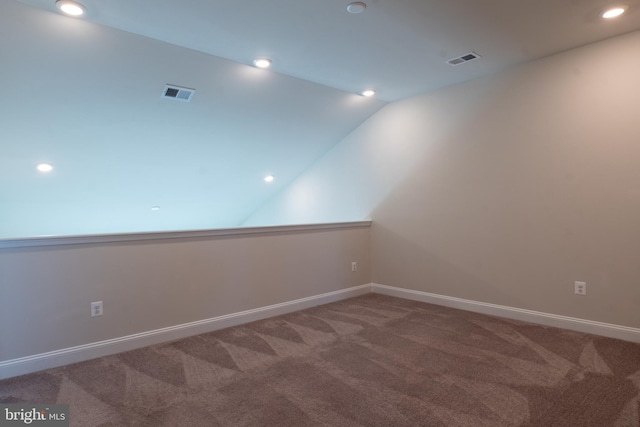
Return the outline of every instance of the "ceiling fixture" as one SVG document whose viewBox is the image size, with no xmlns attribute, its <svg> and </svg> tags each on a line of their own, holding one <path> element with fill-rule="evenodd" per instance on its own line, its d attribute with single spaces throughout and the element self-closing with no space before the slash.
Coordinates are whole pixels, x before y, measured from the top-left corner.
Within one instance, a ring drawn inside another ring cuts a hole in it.
<svg viewBox="0 0 640 427">
<path fill-rule="evenodd" d="M 371 89 L 367 89 L 363 91 L 362 90 L 361 95 L 362 95 L 366 97 L 371 97 L 376 94 L 375 90 Z"/>
<path fill-rule="evenodd" d="M 185 102 L 189 102 L 191 99 L 196 89 L 187 88 L 166 84 L 163 90 L 162 97 L 167 98 L 173 99 Z"/>
<path fill-rule="evenodd" d="M 602 18 L 607 19 L 611 19 L 617 17 L 621 15 L 626 12 L 626 7 L 622 6 L 616 6 L 618 7 L 611 8 L 602 13 Z"/>
<path fill-rule="evenodd" d="M 275 176 L 273 175 L 267 175 L 264 179 L 265 182 L 269 183 L 274 181 L 275 180 Z"/>
<path fill-rule="evenodd" d="M 155 206 L 151 207 L 151 210 L 154 211 L 159 211 L 160 209 L 160 207 L 158 206 Z"/>
<path fill-rule="evenodd" d="M 86 8 L 81 4 L 74 1 L 68 0 L 56 0 L 56 6 L 64 13 L 71 16 L 81 16 L 86 12 Z"/>
<path fill-rule="evenodd" d="M 269 68 L 272 62 L 270 59 L 266 58 L 258 58 L 253 61 L 253 62 L 256 67 L 264 69 Z"/>
<path fill-rule="evenodd" d="M 481 56 L 474 52 L 470 52 L 468 53 L 463 55 L 446 61 L 449 65 L 456 66 L 479 58 Z"/>
<path fill-rule="evenodd" d="M 47 173 L 53 170 L 53 165 L 49 163 L 44 162 L 36 165 L 36 169 L 41 172 L 46 173 Z"/>
<path fill-rule="evenodd" d="M 347 7 L 347 11 L 352 14 L 359 14 L 363 12 L 366 8 L 367 5 L 363 2 L 351 2 Z"/>
</svg>

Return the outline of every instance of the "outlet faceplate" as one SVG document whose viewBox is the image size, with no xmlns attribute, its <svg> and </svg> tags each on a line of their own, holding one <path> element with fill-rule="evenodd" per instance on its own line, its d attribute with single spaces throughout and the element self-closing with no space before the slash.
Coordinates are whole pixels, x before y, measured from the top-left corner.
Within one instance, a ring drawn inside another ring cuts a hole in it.
<svg viewBox="0 0 640 427">
<path fill-rule="evenodd" d="M 574 291 L 576 295 L 586 295 L 586 282 L 576 281 L 574 284 Z"/>
<path fill-rule="evenodd" d="M 351 271 L 354 272 L 358 270 L 357 264 L 358 263 L 354 261 L 354 262 L 351 263 Z"/>
<path fill-rule="evenodd" d="M 103 316 L 103 303 L 102 301 L 98 301 L 96 302 L 92 302 L 91 305 L 91 317 Z"/>
</svg>

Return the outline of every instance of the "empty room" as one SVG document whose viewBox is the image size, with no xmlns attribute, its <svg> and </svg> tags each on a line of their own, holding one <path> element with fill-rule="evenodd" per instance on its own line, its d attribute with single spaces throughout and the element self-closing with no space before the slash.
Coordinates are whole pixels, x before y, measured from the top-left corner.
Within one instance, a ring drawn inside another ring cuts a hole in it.
<svg viewBox="0 0 640 427">
<path fill-rule="evenodd" d="M 3 0 L 0 4 L 0 376 L 0 425 L 83 426 L 640 426 L 640 1 L 576 0 L 403 0 L 335 1 Z"/>
</svg>

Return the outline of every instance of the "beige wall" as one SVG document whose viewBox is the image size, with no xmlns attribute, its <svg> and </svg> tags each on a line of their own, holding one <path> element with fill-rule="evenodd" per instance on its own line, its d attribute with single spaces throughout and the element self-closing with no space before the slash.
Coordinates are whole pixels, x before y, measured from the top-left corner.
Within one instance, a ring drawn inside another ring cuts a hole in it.
<svg viewBox="0 0 640 427">
<path fill-rule="evenodd" d="M 288 232 L 260 235 L 216 237 L 211 238 L 39 247 L 0 250 L 1 293 L 0 304 L 0 361 L 134 334 L 284 302 L 369 283 L 370 279 L 369 246 L 369 227 Z M 90 318 L 90 301 L 104 301 L 104 317 Z M 358 272 L 351 272 L 351 261 L 358 261 Z"/>
<path fill-rule="evenodd" d="M 396 104 L 393 108 L 406 111 L 412 122 L 403 125 L 420 129 L 421 135 L 412 141 L 418 161 L 373 212 L 372 244 L 373 282 L 474 300 L 640 328 L 640 122 L 640 31 L 628 35 L 581 48 L 497 74 Z M 587 281 L 588 296 L 574 296 L 575 281 Z M 447 115 L 456 125 L 433 123 L 432 117 Z"/>
<path fill-rule="evenodd" d="M 388 105 L 363 124 L 248 220 L 246 224 L 372 219 L 372 280 L 378 283 L 473 300 L 640 328 L 640 79 L 640 32 L 635 32 L 527 64 L 487 77 Z M 574 281 L 587 281 L 587 297 L 573 294 Z"/>
<path fill-rule="evenodd" d="M 275 235 L 0 250 L 0 361 L 193 321 L 373 282 L 445 295 L 638 328 L 640 324 L 640 86 L 637 79 L 640 74 L 640 31 L 518 67 L 495 75 L 387 106 L 333 149 L 267 208 L 279 211 L 303 210 L 307 222 L 322 222 L 339 218 L 344 207 L 354 221 L 370 214 L 374 221 L 373 228 L 285 233 Z M 88 315 L 90 301 L 104 300 L 105 316 L 92 319 Z M 587 281 L 588 296 L 573 295 L 573 281 Z M 358 260 L 361 270 L 351 273 L 350 261 Z M 325 209 L 305 209 L 305 202 Z"/>
</svg>

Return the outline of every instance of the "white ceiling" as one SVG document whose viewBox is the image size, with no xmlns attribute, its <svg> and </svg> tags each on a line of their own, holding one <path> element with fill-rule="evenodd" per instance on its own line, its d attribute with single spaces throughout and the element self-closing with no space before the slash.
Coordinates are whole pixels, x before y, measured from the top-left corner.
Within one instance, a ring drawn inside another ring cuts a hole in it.
<svg viewBox="0 0 640 427">
<path fill-rule="evenodd" d="M 617 0 L 370 0 L 364 13 L 356 15 L 347 12 L 346 7 L 350 0 L 179 0 L 82 0 L 88 11 L 86 20 L 250 65 L 256 56 L 267 56 L 274 60 L 273 71 L 350 92 L 358 92 L 368 87 L 377 88 L 379 100 L 393 101 L 492 72 L 525 61 L 553 54 L 640 28 L 640 0 L 624 0 L 630 7 L 628 14 L 613 23 L 599 19 L 599 13 Z M 470 51 L 478 52 L 483 60 L 453 68 L 444 61 Z M 20 0 L 25 3 L 55 11 L 54 0 Z"/>
<path fill-rule="evenodd" d="M 234 0 L 83 0 L 89 13 L 81 20 L 60 15 L 52 0 L 4 0 L 0 2 L 0 81 L 4 82 L 0 102 L 0 238 L 52 234 L 74 234 L 225 227 L 236 226 L 380 108 L 392 101 L 499 70 L 512 65 L 640 28 L 640 0 L 628 0 L 629 12 L 617 21 L 606 22 L 596 17 L 607 3 L 599 0 L 370 0 L 363 15 L 347 14 L 348 1 Z M 160 98 L 162 88 L 168 83 L 197 89 L 190 104 Z M 445 60 L 471 51 L 477 52 L 483 58 L 457 67 L 446 65 Z M 259 70 L 250 65 L 256 56 L 273 58 L 273 70 Z M 39 174 L 33 167 L 39 161 L 51 161 L 56 167 L 50 175 Z M 368 86 L 379 91 L 373 99 L 355 94 Z M 270 173 L 276 174 L 276 182 L 266 185 L 261 178 Z"/>
</svg>

